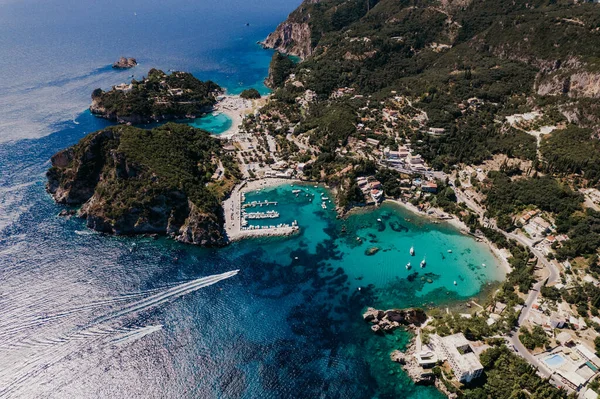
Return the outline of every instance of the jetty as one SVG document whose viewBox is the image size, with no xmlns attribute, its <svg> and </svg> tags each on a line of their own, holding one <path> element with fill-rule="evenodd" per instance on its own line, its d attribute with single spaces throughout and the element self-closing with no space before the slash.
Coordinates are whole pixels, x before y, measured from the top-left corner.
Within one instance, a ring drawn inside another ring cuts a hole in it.
<svg viewBox="0 0 600 399">
<path fill-rule="evenodd" d="M 243 204 L 243 208 L 263 207 L 264 205 L 265 207 L 272 206 L 277 206 L 279 202 L 275 201 L 270 201 L 266 200 L 264 201 L 253 201 L 250 203 Z M 244 195 L 243 200 L 245 200 L 245 196 Z"/>
</svg>

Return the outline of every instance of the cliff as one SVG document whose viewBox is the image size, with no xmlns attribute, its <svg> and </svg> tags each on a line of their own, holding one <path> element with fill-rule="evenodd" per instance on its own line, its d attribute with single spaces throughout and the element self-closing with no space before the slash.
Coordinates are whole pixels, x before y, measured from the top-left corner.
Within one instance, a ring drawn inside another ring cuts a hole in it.
<svg viewBox="0 0 600 399">
<path fill-rule="evenodd" d="M 114 126 L 88 135 L 77 144 L 54 155 L 51 160 L 52 166 L 47 173 L 47 190 L 58 203 L 80 207 L 78 216 L 85 219 L 88 227 L 98 231 L 116 235 L 151 234 L 168 235 L 179 241 L 205 246 L 216 246 L 225 244 L 222 210 L 219 199 L 210 189 L 210 177 L 214 172 L 221 153 L 220 143 L 206 132 L 183 125 L 167 124 L 151 130 L 145 130 L 127 126 Z"/>
<path fill-rule="evenodd" d="M 290 14 L 287 19 L 278 26 L 262 43 L 264 47 L 271 48 L 283 53 L 305 59 L 313 55 L 323 36 L 327 33 L 341 30 L 346 28 L 352 23 L 357 21 L 376 5 L 379 0 L 354 1 L 338 0 L 304 0 L 299 7 Z"/>
<path fill-rule="evenodd" d="M 300 57 L 302 59 L 309 57 L 313 51 L 311 39 L 311 29 L 308 22 L 294 22 L 286 20 L 278 26 L 274 32 L 270 33 L 262 43 L 264 47 L 273 49 L 286 54 Z"/>
<path fill-rule="evenodd" d="M 143 124 L 179 119 L 194 118 L 211 111 L 217 96 L 223 90 L 212 81 L 202 82 L 189 73 L 181 72 L 175 72 L 167 74 L 160 70 L 152 69 L 142 81 L 133 80 L 130 84 L 120 84 L 105 92 L 99 88 L 93 91 L 90 110 L 94 115 L 120 123 Z"/>
</svg>

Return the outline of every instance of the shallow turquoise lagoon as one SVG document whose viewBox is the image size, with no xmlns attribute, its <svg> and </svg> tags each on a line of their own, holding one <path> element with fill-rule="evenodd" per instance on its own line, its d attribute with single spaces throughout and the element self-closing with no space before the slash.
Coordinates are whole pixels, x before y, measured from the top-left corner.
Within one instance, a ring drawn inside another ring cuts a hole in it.
<svg viewBox="0 0 600 399">
<path fill-rule="evenodd" d="M 228 130 L 232 125 L 232 121 L 226 114 L 222 113 L 218 113 L 216 114 L 212 113 L 203 116 L 194 120 L 188 124 L 193 127 L 202 129 L 207 131 L 213 134 L 218 135 Z"/>
<path fill-rule="evenodd" d="M 487 246 L 462 233 L 448 223 L 436 224 L 395 204 L 387 203 L 373 209 L 360 209 L 344 219 L 337 219 L 331 194 L 321 186 L 286 184 L 281 186 L 246 194 L 246 203 L 265 201 L 278 201 L 277 206 L 250 207 L 248 211 L 260 211 L 275 210 L 281 214 L 278 219 L 249 220 L 250 225 L 273 225 L 297 221 L 301 229 L 300 235 L 280 244 L 266 255 L 281 262 L 287 257 L 292 264 L 296 260 L 287 255 L 294 247 L 303 248 L 314 253 L 321 244 L 336 252 L 336 257 L 328 261 L 332 268 L 340 267 L 348 277 L 349 287 L 353 290 L 372 286 L 382 294 L 383 306 L 400 306 L 423 305 L 429 302 L 431 295 L 442 295 L 467 298 L 478 294 L 484 286 L 504 279 L 505 271 Z M 409 255 L 411 246 L 415 252 L 414 256 Z M 326 209 L 322 209 L 322 203 L 326 203 Z M 369 250 L 373 250 L 374 254 L 368 255 Z M 410 270 L 405 266 L 410 263 Z M 424 259 L 425 265 L 420 267 Z"/>
</svg>

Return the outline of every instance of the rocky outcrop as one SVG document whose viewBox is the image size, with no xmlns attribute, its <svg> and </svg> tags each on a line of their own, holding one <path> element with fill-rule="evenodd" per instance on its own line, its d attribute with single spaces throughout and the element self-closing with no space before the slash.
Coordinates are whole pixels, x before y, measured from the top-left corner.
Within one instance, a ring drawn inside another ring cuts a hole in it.
<svg viewBox="0 0 600 399">
<path fill-rule="evenodd" d="M 137 66 L 137 62 L 135 58 L 131 58 L 121 57 L 119 60 L 112 65 L 112 68 L 117 69 L 128 69 Z"/>
<path fill-rule="evenodd" d="M 118 126 L 90 134 L 78 144 L 54 155 L 51 160 L 52 166 L 47 173 L 47 190 L 58 203 L 74 206 L 81 206 L 76 215 L 86 220 L 88 228 L 109 234 L 122 235 L 152 234 L 167 235 L 181 242 L 205 246 L 219 246 L 227 243 L 223 228 L 223 217 L 221 208 L 192 201 L 185 188 L 177 188 L 158 171 L 136 161 L 134 156 L 120 147 L 125 135 L 139 135 L 141 129 L 125 126 Z M 174 134 L 181 134 L 190 127 L 173 125 Z M 197 188 L 193 188 L 195 196 L 210 199 L 210 193 L 200 194 Z M 196 129 L 189 136 L 200 134 Z M 203 188 L 205 183 L 199 180 L 198 184 Z M 173 145 L 172 151 L 178 151 L 177 146 Z M 159 129 L 171 128 L 170 124 Z M 196 157 L 203 154 L 189 154 Z"/>
<path fill-rule="evenodd" d="M 310 6 L 319 2 L 322 0 L 304 0 L 300 6 L 293 12 L 289 15 L 287 19 L 278 26 L 274 32 L 270 33 L 266 39 L 261 44 L 266 48 L 271 48 L 286 54 L 297 56 L 304 59 L 312 55 L 314 49 L 312 41 L 312 33 L 310 25 Z"/>
<path fill-rule="evenodd" d="M 571 73 L 567 71 L 539 77 L 536 86 L 536 94 L 544 96 L 554 96 L 565 95 L 571 98 L 600 98 L 600 73 L 589 72 L 585 71 L 574 71 Z"/>
<path fill-rule="evenodd" d="M 417 327 L 422 325 L 427 320 L 427 316 L 423 310 L 415 308 L 400 310 L 395 309 L 384 311 L 369 307 L 363 315 L 364 320 L 372 324 L 371 328 L 373 332 L 380 333 L 389 333 L 401 326 Z"/>
<path fill-rule="evenodd" d="M 300 57 L 302 59 L 309 57 L 313 52 L 311 41 L 311 30 L 308 22 L 295 22 L 285 21 L 278 26 L 274 32 L 270 33 L 262 43 L 265 48 L 271 48 L 286 54 Z"/>
</svg>

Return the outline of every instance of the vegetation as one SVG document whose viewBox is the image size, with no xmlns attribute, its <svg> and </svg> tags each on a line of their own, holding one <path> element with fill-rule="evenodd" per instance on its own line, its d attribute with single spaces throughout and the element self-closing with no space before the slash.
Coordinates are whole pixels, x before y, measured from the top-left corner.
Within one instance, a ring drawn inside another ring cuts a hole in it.
<svg viewBox="0 0 600 399">
<path fill-rule="evenodd" d="M 544 348 L 549 342 L 548 337 L 542 327 L 536 325 L 530 330 L 525 327 L 521 328 L 521 334 L 519 337 L 520 340 L 527 349 L 532 350 L 536 348 Z"/>
<path fill-rule="evenodd" d="M 127 120 L 136 123 L 147 123 L 164 120 L 182 118 L 191 115 L 199 115 L 207 111 L 216 101 L 216 94 L 222 90 L 218 85 L 210 81 L 203 82 L 195 78 L 192 74 L 184 72 L 174 72 L 169 75 L 160 70 L 151 69 L 147 77 L 140 81 L 132 80 L 130 89 L 113 89 L 107 92 L 97 89 L 92 92 L 93 105 L 90 109 L 94 114 L 111 120 L 120 121 Z"/>
<path fill-rule="evenodd" d="M 240 94 L 240 97 L 246 99 L 257 99 L 261 98 L 259 91 L 254 88 L 249 88 L 251 89 L 247 89 L 243 90 Z"/>
<path fill-rule="evenodd" d="M 85 206 L 85 213 L 103 221 L 92 225 L 104 231 L 108 225 L 116 233 L 155 232 L 165 231 L 168 223 L 172 227 L 183 224 L 192 206 L 214 226 L 209 229 L 219 230 L 217 226 L 222 223 L 221 194 L 215 189 L 213 176 L 220 162 L 225 169 L 218 182 L 234 181 L 241 176 L 236 164 L 226 155 L 222 154 L 220 141 L 214 138 L 207 132 L 184 125 L 169 123 L 150 130 L 146 130 L 128 126 L 115 126 L 90 134 L 65 152 L 70 161 L 68 165 L 53 166 L 48 173 L 50 191 L 55 193 L 58 186 L 67 191 L 73 200 L 68 202 L 73 204 L 84 203 L 93 195 L 96 199 Z"/>
<path fill-rule="evenodd" d="M 571 174 L 579 174 L 589 180 L 589 184 L 593 185 L 597 183 L 600 178 L 600 140 L 594 137 L 591 129 L 584 129 L 571 125 L 567 129 L 555 131 L 542 141 L 541 151 L 545 161 L 545 170 L 549 172 Z"/>
<path fill-rule="evenodd" d="M 484 380 L 481 386 L 470 387 L 465 389 L 463 399 L 510 398 L 558 399 L 568 397 L 564 390 L 555 388 L 536 374 L 536 370 L 522 358 L 513 353 L 504 344 L 490 348 L 481 354 L 480 360 L 484 368 Z"/>
<path fill-rule="evenodd" d="M 287 78 L 292 71 L 294 67 L 294 62 L 287 56 L 279 52 L 275 52 L 272 57 L 269 68 L 269 75 L 267 79 L 268 85 L 273 88 L 281 87 L 285 82 Z"/>
<path fill-rule="evenodd" d="M 569 214 L 579 209 L 582 199 L 580 195 L 574 192 L 567 186 L 561 185 L 556 179 L 547 176 L 534 178 L 511 180 L 507 175 L 500 172 L 492 172 L 489 176 L 493 183 L 487 194 L 486 204 L 489 217 L 497 217 L 498 227 L 509 230 L 514 226 L 512 215 L 518 210 L 523 209 L 527 206 L 532 205 L 542 210 L 558 214 L 562 212 Z"/>
</svg>

